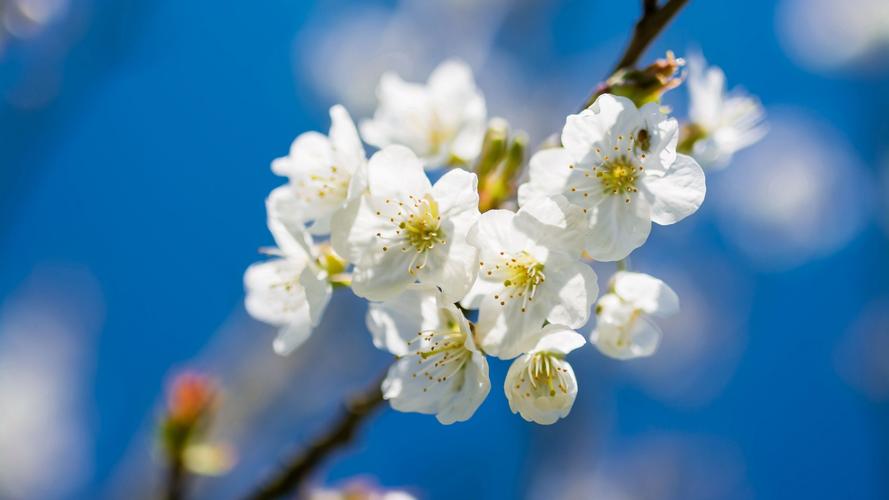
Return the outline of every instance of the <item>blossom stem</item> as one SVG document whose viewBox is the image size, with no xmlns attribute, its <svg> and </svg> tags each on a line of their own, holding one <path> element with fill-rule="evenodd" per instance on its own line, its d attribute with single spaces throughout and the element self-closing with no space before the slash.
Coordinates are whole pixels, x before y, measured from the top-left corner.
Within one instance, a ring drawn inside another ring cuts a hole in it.
<svg viewBox="0 0 889 500">
<path fill-rule="evenodd" d="M 670 0 L 659 6 L 657 0 L 643 0 L 643 12 L 636 24 L 629 41 L 625 49 L 617 63 L 609 74 L 609 77 L 621 70 L 635 65 L 643 53 L 647 48 L 685 4 L 689 0 Z M 583 108 L 587 108 L 592 104 L 601 92 L 598 88 L 588 98 L 584 104 Z"/>
<path fill-rule="evenodd" d="M 186 480 L 186 473 L 181 450 L 174 455 L 170 457 L 170 461 L 167 476 L 165 498 L 167 500 L 180 500 L 185 498 Z"/>
<path fill-rule="evenodd" d="M 244 498 L 251 500 L 269 500 L 284 497 L 299 489 L 301 485 L 330 454 L 348 444 L 354 439 L 356 431 L 360 424 L 370 416 L 383 401 L 381 386 L 386 374 L 385 371 L 382 376 L 373 381 L 365 390 L 352 396 L 346 403 L 340 416 L 321 434 L 315 437 L 306 448 L 292 455 L 279 470 Z"/>
</svg>

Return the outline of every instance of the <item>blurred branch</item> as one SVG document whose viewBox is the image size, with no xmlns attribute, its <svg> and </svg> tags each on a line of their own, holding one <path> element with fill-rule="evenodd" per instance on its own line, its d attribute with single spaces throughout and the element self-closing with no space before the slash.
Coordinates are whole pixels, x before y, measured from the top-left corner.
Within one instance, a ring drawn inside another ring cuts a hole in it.
<svg viewBox="0 0 889 500">
<path fill-rule="evenodd" d="M 642 54 L 678 12 L 689 0 L 669 0 L 660 7 L 657 0 L 643 0 L 642 16 L 638 20 L 628 43 L 618 62 L 612 70 L 609 77 L 622 70 L 633 66 L 637 63 Z M 588 97 L 582 109 L 590 106 L 601 93 L 602 85 Z"/>
<path fill-rule="evenodd" d="M 337 420 L 324 432 L 318 436 L 305 448 L 288 459 L 280 470 L 244 498 L 251 500 L 267 500 L 280 498 L 297 490 L 305 479 L 333 452 L 351 442 L 359 425 L 384 401 L 381 389 L 382 382 L 385 377 L 385 373 L 365 390 L 351 397 L 345 405 L 344 410 Z"/>
<path fill-rule="evenodd" d="M 168 470 L 165 495 L 165 500 L 182 500 L 184 497 L 186 478 L 186 473 L 181 452 L 175 456 L 171 457 Z"/>
</svg>

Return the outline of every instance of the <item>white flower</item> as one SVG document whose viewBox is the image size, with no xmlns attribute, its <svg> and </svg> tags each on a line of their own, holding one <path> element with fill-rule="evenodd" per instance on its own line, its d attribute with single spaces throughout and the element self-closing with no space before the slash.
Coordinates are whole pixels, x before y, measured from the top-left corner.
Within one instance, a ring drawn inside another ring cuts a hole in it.
<svg viewBox="0 0 889 500">
<path fill-rule="evenodd" d="M 477 331 L 480 343 L 486 353 L 510 360 L 523 352 L 529 335 L 538 334 L 545 320 L 577 329 L 586 323 L 592 304 L 598 293 L 596 273 L 580 260 L 579 246 L 571 227 L 585 224 L 583 214 L 569 205 L 563 197 L 551 199 L 544 198 L 528 203 L 516 213 L 506 210 L 491 210 L 484 213 L 468 236 L 469 241 L 479 248 L 479 274 L 474 286 L 462 301 L 463 307 L 480 309 Z"/>
<path fill-rule="evenodd" d="M 646 274 L 621 271 L 613 276 L 609 293 L 601 297 L 596 305 L 597 324 L 591 335 L 590 340 L 605 355 L 619 359 L 628 359 L 649 356 L 655 352 L 662 334 L 658 326 L 648 316 L 666 317 L 675 314 L 679 308 L 679 299 L 675 292 L 662 281 Z"/>
<path fill-rule="evenodd" d="M 704 167 L 724 167 L 729 163 L 734 153 L 760 140 L 767 131 L 762 123 L 764 112 L 759 102 L 756 98 L 735 91 L 732 96 L 726 93 L 725 75 L 720 68 L 714 66 L 707 68 L 706 62 L 700 54 L 695 54 L 689 57 L 688 85 L 690 101 L 689 115 L 695 141 L 691 153 Z"/>
<path fill-rule="evenodd" d="M 272 192 L 267 202 L 270 229 L 278 247 L 270 252 L 278 257 L 264 262 L 251 265 L 244 274 L 246 292 L 245 306 L 250 315 L 258 320 L 281 327 L 273 345 L 275 352 L 281 355 L 289 354 L 303 343 L 309 336 L 313 327 L 318 324 L 329 301 L 332 291 L 326 271 L 317 264 L 316 259 L 320 252 L 302 226 L 295 218 L 286 215 L 293 212 L 287 209 L 293 201 L 292 192 L 278 189 Z"/>
<path fill-rule="evenodd" d="M 530 179 L 519 191 L 519 200 L 522 205 L 533 199 L 561 193 L 574 205 L 584 210 L 589 218 L 589 226 L 586 230 L 585 249 L 595 260 L 610 261 L 622 259 L 645 242 L 649 234 L 652 221 L 664 225 L 675 223 L 696 211 L 704 199 L 705 183 L 703 171 L 691 157 L 676 153 L 678 122 L 663 114 L 656 103 L 650 103 L 639 109 L 628 99 L 603 93 L 589 109 L 568 117 L 562 135 L 563 148 L 544 149 L 533 156 L 530 162 Z"/>
<path fill-rule="evenodd" d="M 390 369 L 382 387 L 385 399 L 398 411 L 435 414 L 440 423 L 448 424 L 469 419 L 486 397 L 490 389 L 487 360 L 474 344 L 469 322 L 451 301 L 432 286 L 412 285 L 404 293 L 388 302 L 370 304 L 367 320 L 368 326 L 374 336 L 374 344 L 400 357 Z"/>
<path fill-rule="evenodd" d="M 324 234 L 329 232 L 330 217 L 350 200 L 358 196 L 363 189 L 363 170 L 366 164 L 365 152 L 352 119 L 342 106 L 337 105 L 330 108 L 331 125 L 329 137 L 317 132 L 307 132 L 302 134 L 292 143 L 289 155 L 272 161 L 273 173 L 288 177 L 290 182 L 279 189 L 293 191 L 292 216 L 303 222 L 313 222 L 308 229 L 314 234 Z"/>
<path fill-rule="evenodd" d="M 545 425 L 549 425 L 568 415 L 574 403 L 577 392 L 577 382 L 573 369 L 564 358 L 570 352 L 584 345 L 586 341 L 580 334 L 563 326 L 551 324 L 535 333 L 536 341 L 528 352 L 515 360 L 510 367 L 505 380 L 504 388 L 512 413 L 518 413 L 526 420 Z"/>
<path fill-rule="evenodd" d="M 361 131 L 366 142 L 381 148 L 394 143 L 409 147 L 421 158 L 427 167 L 433 168 L 449 164 L 459 164 L 471 162 L 480 152 L 485 129 L 486 111 L 484 98 L 476 87 L 471 69 L 462 61 L 450 60 L 444 62 L 433 71 L 426 85 L 405 82 L 398 76 L 389 72 L 382 76 L 377 92 L 379 104 L 373 119 L 361 123 Z"/>
<path fill-rule="evenodd" d="M 436 285 L 456 301 L 466 294 L 477 273 L 477 250 L 466 242 L 466 234 L 479 216 L 476 175 L 460 169 L 448 171 L 433 187 L 425 174 L 421 163 L 410 149 L 396 145 L 387 147 L 373 155 L 368 165 L 368 189 L 366 194 L 333 219 L 332 240 L 335 249 L 354 263 L 352 287 L 355 293 L 370 300 L 385 300 L 398 294 L 415 281 Z"/>
</svg>

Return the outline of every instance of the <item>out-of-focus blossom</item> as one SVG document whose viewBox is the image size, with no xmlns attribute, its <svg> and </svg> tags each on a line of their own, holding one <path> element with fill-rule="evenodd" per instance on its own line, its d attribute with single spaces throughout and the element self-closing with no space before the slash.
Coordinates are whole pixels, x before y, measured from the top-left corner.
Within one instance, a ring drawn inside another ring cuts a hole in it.
<svg viewBox="0 0 889 500">
<path fill-rule="evenodd" d="M 0 3 L 0 54 L 7 36 L 23 39 L 31 38 L 37 35 L 49 25 L 64 15 L 68 7 L 68 0 L 11 0 Z"/>
<path fill-rule="evenodd" d="M 228 471 L 234 465 L 234 452 L 227 444 L 208 442 L 206 434 L 218 408 L 219 398 L 219 388 L 214 380 L 200 373 L 187 371 L 179 374 L 174 378 L 168 390 L 167 406 L 159 427 L 159 441 L 166 455 L 167 461 L 180 463 L 191 472 L 206 475 L 218 475 Z"/>
<path fill-rule="evenodd" d="M 432 185 L 424 172 L 422 163 L 411 150 L 403 146 L 393 145 L 375 153 L 368 164 L 368 191 L 356 202 L 355 210 L 343 210 L 334 217 L 331 236 L 334 248 L 354 264 L 352 284 L 354 293 L 371 300 L 384 300 L 394 297 L 415 281 L 437 285 L 456 301 L 462 298 L 470 288 L 477 273 L 477 250 L 466 241 L 466 234 L 479 216 L 476 174 L 460 169 L 450 170 Z"/>
<path fill-rule="evenodd" d="M 613 276 L 609 288 L 609 292 L 601 297 L 596 306 L 596 326 L 589 339 L 603 354 L 618 359 L 627 359 L 649 356 L 655 352 L 662 336 L 661 330 L 648 316 L 668 317 L 679 311 L 679 299 L 675 292 L 662 281 L 646 274 L 620 271 Z"/>
<path fill-rule="evenodd" d="M 272 171 L 279 175 L 287 176 L 291 182 L 275 191 L 283 191 L 279 197 L 288 199 L 286 208 L 290 217 L 301 223 L 311 223 L 308 229 L 314 234 L 324 234 L 329 232 L 330 218 L 351 200 L 360 195 L 364 188 L 366 161 L 364 149 L 353 121 L 344 107 L 337 105 L 330 108 L 331 128 L 328 136 L 315 132 L 306 132 L 297 137 L 291 146 L 289 155 L 272 161 Z"/>
<path fill-rule="evenodd" d="M 676 120 L 662 113 L 658 104 L 648 103 L 640 109 L 629 99 L 604 93 L 588 108 L 577 114 L 568 116 L 562 134 L 563 148 L 544 149 L 534 155 L 530 163 L 529 182 L 519 187 L 519 201 L 522 205 L 535 198 L 562 194 L 574 205 L 584 210 L 589 219 L 585 249 L 595 260 L 610 261 L 622 259 L 647 240 L 653 222 L 663 225 L 676 223 L 696 211 L 703 201 L 706 190 L 703 171 L 693 158 L 677 153 L 678 127 Z"/>
<path fill-rule="evenodd" d="M 393 489 L 384 489 L 376 486 L 365 481 L 358 480 L 354 480 L 341 487 L 337 488 L 320 488 L 310 491 L 308 495 L 308 500 L 414 500 L 417 498 L 406 491 Z"/>
<path fill-rule="evenodd" d="M 837 371 L 848 383 L 872 399 L 878 401 L 889 400 L 889 363 L 885 362 L 889 354 L 889 298 L 882 298 L 867 305 L 860 316 L 845 334 L 836 352 L 835 361 Z"/>
<path fill-rule="evenodd" d="M 813 258 L 828 255 L 841 248 L 859 232 L 873 201 L 873 177 L 861 164 L 855 151 L 850 147 L 841 133 L 816 118 L 797 112 L 779 110 L 771 113 L 769 134 L 756 146 L 740 153 L 736 158 L 735 167 L 722 173 L 712 187 L 714 203 L 719 213 L 719 227 L 735 245 L 764 269 L 784 269 L 801 264 Z"/>
<path fill-rule="evenodd" d="M 766 134 L 766 129 L 762 122 L 765 112 L 756 98 L 744 94 L 736 90 L 727 94 L 725 76 L 720 68 L 713 66 L 707 67 L 706 62 L 701 54 L 694 54 L 689 57 L 688 87 L 690 102 L 689 115 L 690 123 L 683 128 L 678 150 L 692 155 L 704 168 L 718 168 L 727 166 L 734 153 L 759 141 Z"/>
<path fill-rule="evenodd" d="M 518 413 L 526 420 L 544 425 L 552 424 L 569 414 L 577 394 L 577 381 L 571 365 L 565 360 L 565 356 L 572 351 L 584 345 L 586 341 L 580 334 L 563 326 L 550 324 L 537 332 L 535 345 L 523 355 L 517 358 L 511 365 L 505 379 L 504 388 L 512 413 Z"/>
<path fill-rule="evenodd" d="M 91 468 L 90 436 L 86 415 L 92 410 L 83 404 L 90 399 L 86 389 L 91 368 L 87 363 L 91 337 L 101 320 L 102 306 L 99 292 L 91 276 L 65 268 L 54 268 L 47 271 L 38 271 L 4 303 L 0 312 L 0 499 L 73 498 Z"/>
<path fill-rule="evenodd" d="M 571 500 L 581 498 L 613 500 L 746 500 L 754 498 L 746 476 L 743 455 L 736 444 L 716 438 L 703 436 L 655 433 L 628 440 L 621 440 L 606 448 L 592 460 L 587 449 L 560 449 L 561 460 L 555 459 L 545 474 L 535 478 L 528 498 L 538 500 Z"/>
<path fill-rule="evenodd" d="M 855 65 L 885 68 L 887 64 L 886 54 L 889 49 L 889 4 L 884 0 L 851 0 L 840 2 L 833 0 L 783 0 L 779 5 L 776 21 L 776 30 L 788 53 L 799 62 L 813 69 L 826 70 Z"/>
<path fill-rule="evenodd" d="M 462 61 L 450 60 L 444 62 L 433 71 L 426 85 L 405 82 L 395 73 L 387 73 L 382 76 L 377 91 L 379 103 L 373 119 L 362 122 L 361 127 L 362 135 L 368 143 L 381 148 L 393 144 L 406 146 L 419 156 L 427 168 L 435 168 L 447 165 L 464 165 L 473 161 L 480 152 L 486 124 L 486 110 L 484 98 L 476 87 L 471 69 Z"/>
<path fill-rule="evenodd" d="M 579 238 L 573 227 L 584 224 L 582 213 L 561 197 L 561 202 L 546 198 L 529 202 L 516 213 L 506 210 L 491 210 L 481 215 L 477 224 L 470 232 L 469 239 L 479 250 L 479 274 L 473 287 L 462 302 L 464 307 L 481 309 L 475 331 L 486 353 L 510 360 L 535 344 L 529 338 L 538 336 L 544 321 L 578 329 L 587 322 L 592 304 L 598 294 L 596 273 L 580 259 Z"/>
<path fill-rule="evenodd" d="M 398 411 L 434 414 L 441 423 L 448 424 L 469 419 L 488 395 L 490 388 L 487 360 L 475 345 L 469 323 L 453 303 L 433 286 L 413 285 L 400 295 L 387 302 L 371 304 L 368 315 L 367 324 L 374 336 L 376 344 L 401 357 L 390 369 L 383 385 L 383 396 Z"/>
</svg>

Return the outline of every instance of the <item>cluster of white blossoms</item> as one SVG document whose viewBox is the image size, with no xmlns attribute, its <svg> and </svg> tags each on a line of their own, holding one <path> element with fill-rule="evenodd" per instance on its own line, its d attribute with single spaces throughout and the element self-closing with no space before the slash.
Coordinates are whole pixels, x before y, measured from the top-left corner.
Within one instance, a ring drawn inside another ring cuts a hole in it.
<svg viewBox="0 0 889 500">
<path fill-rule="evenodd" d="M 695 158 L 677 152 L 681 127 L 656 102 L 639 107 L 628 98 L 604 93 L 587 109 L 567 117 L 559 147 L 539 150 L 530 160 L 526 182 L 515 188 L 520 168 L 501 169 L 511 178 L 499 179 L 495 165 L 506 157 L 493 161 L 492 133 L 486 133 L 486 106 L 467 65 L 449 60 L 435 70 L 426 85 L 407 83 L 394 75 L 383 75 L 378 92 L 380 106 L 372 119 L 361 124 L 361 138 L 379 148 L 368 160 L 359 133 L 347 111 L 338 105 L 331 108 L 331 129 L 327 136 L 311 131 L 295 139 L 288 156 L 273 161 L 272 170 L 290 181 L 272 192 L 267 201 L 268 224 L 278 247 L 266 251 L 275 258 L 249 267 L 245 276 L 247 310 L 255 317 L 281 328 L 273 347 L 283 355 L 297 348 L 318 324 L 334 288 L 346 286 L 370 302 L 366 322 L 375 346 L 396 356 L 381 389 L 395 410 L 431 414 L 444 424 L 468 420 L 490 393 L 489 357 L 512 361 L 503 386 L 512 411 L 538 424 L 551 424 L 571 412 L 579 382 L 566 356 L 588 340 L 576 330 L 586 327 L 595 304 L 597 324 L 588 339 L 605 355 L 621 360 L 653 354 L 662 333 L 648 317 L 669 315 L 678 311 L 678 296 L 660 280 L 644 274 L 620 271 L 611 279 L 607 293 L 601 296 L 591 261 L 621 261 L 647 240 L 652 224 L 671 225 L 697 211 L 705 196 L 705 175 Z M 489 196 L 487 189 L 510 189 L 515 202 L 497 203 L 480 214 L 480 199 L 504 199 Z M 451 166 L 443 175 L 429 170 Z"/>
</svg>

